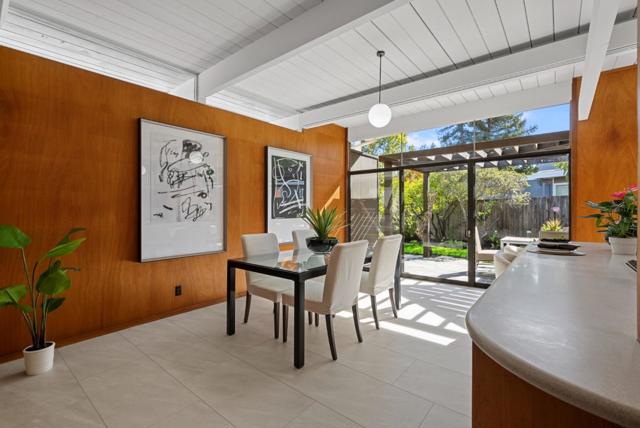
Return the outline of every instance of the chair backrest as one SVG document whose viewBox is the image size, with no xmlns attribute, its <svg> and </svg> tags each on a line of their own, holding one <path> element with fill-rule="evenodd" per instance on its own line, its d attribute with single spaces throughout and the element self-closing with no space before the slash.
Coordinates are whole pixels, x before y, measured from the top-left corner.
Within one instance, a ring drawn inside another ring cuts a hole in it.
<svg viewBox="0 0 640 428">
<path fill-rule="evenodd" d="M 293 230 L 292 234 L 293 234 L 294 249 L 307 249 L 306 239 L 310 237 L 315 237 L 317 233 L 311 229 L 302 229 L 298 230 Z"/>
<path fill-rule="evenodd" d="M 498 251 L 494 256 L 494 271 L 496 278 L 500 277 L 506 270 L 510 265 L 512 261 L 508 259 L 503 251 Z"/>
<path fill-rule="evenodd" d="M 323 303 L 329 307 L 332 313 L 352 307 L 357 297 L 368 245 L 368 241 L 364 240 L 336 245 L 331 253 L 324 285 Z"/>
<path fill-rule="evenodd" d="M 482 250 L 482 245 L 480 236 L 479 231 L 477 227 L 475 227 L 475 251 L 478 252 Z"/>
<path fill-rule="evenodd" d="M 256 256 L 266 254 L 273 254 L 279 252 L 279 246 L 277 236 L 272 233 L 260 233 L 256 234 L 245 234 L 241 236 L 244 257 Z M 264 275 L 257 273 L 246 271 L 245 270 L 247 283 L 255 282 L 257 280 L 265 276 Z"/>
<path fill-rule="evenodd" d="M 393 283 L 399 253 L 402 241 L 402 235 L 398 234 L 388 236 L 378 239 L 375 245 L 371 263 L 371 268 L 368 276 L 369 280 L 369 284 L 373 287 L 380 284 Z"/>
<path fill-rule="evenodd" d="M 502 250 L 505 258 L 510 261 L 512 261 L 524 250 L 521 248 L 519 248 L 513 245 L 512 245 L 507 244 Z"/>
</svg>

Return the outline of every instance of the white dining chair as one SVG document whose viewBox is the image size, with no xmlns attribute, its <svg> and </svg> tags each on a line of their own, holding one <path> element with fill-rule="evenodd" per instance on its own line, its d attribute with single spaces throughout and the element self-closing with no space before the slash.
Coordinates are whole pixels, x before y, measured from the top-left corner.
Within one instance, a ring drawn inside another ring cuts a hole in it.
<svg viewBox="0 0 640 428">
<path fill-rule="evenodd" d="M 293 230 L 292 235 L 293 235 L 294 249 L 307 249 L 306 239 L 311 237 L 315 237 L 316 233 L 311 229 L 301 229 L 297 230 Z"/>
<path fill-rule="evenodd" d="M 502 251 L 498 251 L 494 256 L 494 271 L 496 279 L 500 277 L 507 269 L 511 265 L 511 261 L 505 257 L 505 253 Z"/>
<path fill-rule="evenodd" d="M 397 234 L 388 236 L 378 239 L 375 245 L 369 272 L 363 272 L 361 276 L 360 288 L 360 292 L 370 295 L 371 307 L 376 329 L 379 329 L 379 324 L 377 310 L 377 294 L 388 290 L 392 310 L 395 318 L 397 318 L 397 313 L 394 296 L 395 273 L 402 240 L 402 235 Z"/>
<path fill-rule="evenodd" d="M 524 250 L 512 245 L 507 245 L 503 248 L 494 255 L 494 269 L 495 277 L 497 278 L 501 276 L 515 259 L 515 258 Z"/>
<path fill-rule="evenodd" d="M 368 241 L 357 241 L 337 245 L 333 250 L 328 263 L 326 276 L 305 281 L 305 309 L 315 313 L 325 315 L 328 339 L 333 360 L 337 359 L 333 325 L 333 316 L 340 311 L 351 308 L 358 342 L 362 342 L 362 337 L 359 326 L 359 317 L 357 303 L 359 283 L 366 256 Z M 283 342 L 287 341 L 288 315 L 288 307 L 294 305 L 294 290 L 284 291 L 282 296 L 283 312 Z"/>
<path fill-rule="evenodd" d="M 274 329 L 274 336 L 277 340 L 279 336 L 279 322 L 280 306 L 283 292 L 293 290 L 293 281 L 254 272 L 245 271 L 247 287 L 246 302 L 244 318 L 244 323 L 248 323 L 252 296 L 254 295 L 273 301 Z M 241 237 L 243 252 L 245 257 L 255 256 L 269 254 L 277 254 L 279 250 L 278 240 L 275 234 L 271 233 L 261 233 L 257 234 L 246 234 Z"/>
<path fill-rule="evenodd" d="M 310 237 L 314 237 L 318 235 L 311 229 L 299 229 L 297 230 L 293 230 L 292 233 L 294 245 L 294 249 L 298 250 L 301 249 L 308 249 L 306 239 Z M 312 313 L 308 311 L 308 322 L 310 326 L 313 322 Z M 319 325 L 319 315 L 315 313 L 315 326 L 318 327 Z"/>
<path fill-rule="evenodd" d="M 512 261 L 521 253 L 526 250 L 525 249 L 524 247 L 519 247 L 512 245 L 508 244 L 507 243 L 502 250 L 509 260 Z"/>
</svg>

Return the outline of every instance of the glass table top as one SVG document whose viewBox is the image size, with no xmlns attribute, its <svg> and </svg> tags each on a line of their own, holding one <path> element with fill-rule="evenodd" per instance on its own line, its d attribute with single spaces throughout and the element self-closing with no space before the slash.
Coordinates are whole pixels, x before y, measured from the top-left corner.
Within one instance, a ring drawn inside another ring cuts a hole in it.
<svg viewBox="0 0 640 428">
<path fill-rule="evenodd" d="M 293 250 L 283 251 L 276 253 L 236 258 L 232 260 L 238 264 L 243 264 L 269 268 L 282 271 L 299 273 L 319 269 L 326 268 L 329 260 L 329 254 L 323 254 L 315 253 L 307 249 L 302 249 L 298 250 Z M 373 249 L 368 247 L 366 259 L 372 257 Z"/>
</svg>

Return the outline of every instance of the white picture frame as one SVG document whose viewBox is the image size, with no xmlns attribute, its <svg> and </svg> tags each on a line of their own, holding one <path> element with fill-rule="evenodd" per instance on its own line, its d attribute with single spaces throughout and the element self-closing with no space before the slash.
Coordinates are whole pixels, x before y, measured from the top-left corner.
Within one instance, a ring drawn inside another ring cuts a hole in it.
<svg viewBox="0 0 640 428">
<path fill-rule="evenodd" d="M 139 120 L 140 162 L 140 262 L 144 262 L 206 254 L 226 252 L 226 140 L 222 136 L 141 119 Z"/>
<path fill-rule="evenodd" d="M 266 226 L 267 232 L 276 234 L 279 243 L 283 244 L 293 242 L 292 234 L 293 230 L 308 229 L 309 225 L 303 220 L 302 216 L 306 209 L 312 207 L 313 195 L 312 156 L 308 154 L 296 152 L 269 146 L 266 150 Z"/>
</svg>

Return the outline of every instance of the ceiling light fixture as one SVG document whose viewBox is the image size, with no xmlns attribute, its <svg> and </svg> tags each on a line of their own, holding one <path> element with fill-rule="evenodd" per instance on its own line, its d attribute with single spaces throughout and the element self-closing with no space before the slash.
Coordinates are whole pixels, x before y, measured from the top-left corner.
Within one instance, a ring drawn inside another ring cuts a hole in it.
<svg viewBox="0 0 640 428">
<path fill-rule="evenodd" d="M 368 116 L 369 121 L 371 125 L 377 128 L 382 128 L 389 124 L 392 116 L 392 112 L 388 105 L 381 103 L 381 84 L 382 62 L 382 58 L 386 53 L 383 51 L 378 51 L 377 54 L 380 62 L 379 71 L 378 103 L 372 106 L 369 111 Z"/>
</svg>

